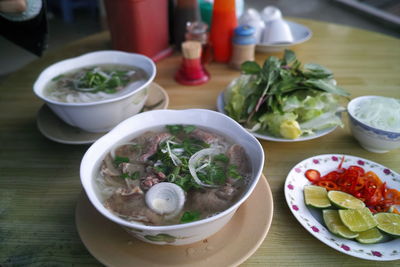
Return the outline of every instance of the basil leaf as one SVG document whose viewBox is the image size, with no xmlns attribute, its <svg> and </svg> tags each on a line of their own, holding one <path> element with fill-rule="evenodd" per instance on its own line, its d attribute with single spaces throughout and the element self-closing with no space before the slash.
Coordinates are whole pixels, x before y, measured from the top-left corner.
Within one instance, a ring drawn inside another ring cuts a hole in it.
<svg viewBox="0 0 400 267">
<path fill-rule="evenodd" d="M 327 81 L 323 80 L 309 79 L 304 82 L 304 84 L 311 87 L 315 87 L 322 90 L 326 91 L 326 92 L 338 95 L 345 96 L 349 96 L 350 94 L 348 93 L 343 89 L 330 83 Z"/>
<path fill-rule="evenodd" d="M 296 60 L 296 56 L 294 52 L 290 50 L 286 49 L 285 48 L 284 55 L 283 63 L 284 65 L 288 65 L 290 64 Z"/>
<path fill-rule="evenodd" d="M 255 62 L 253 61 L 247 61 L 241 64 L 241 70 L 246 74 L 257 74 L 261 71 L 261 67 Z"/>
<path fill-rule="evenodd" d="M 305 63 L 303 67 L 304 71 L 316 72 L 324 74 L 331 75 L 333 74 L 332 71 L 331 71 L 325 67 L 322 66 L 318 64 L 312 63 L 307 63 L 306 65 Z"/>
</svg>

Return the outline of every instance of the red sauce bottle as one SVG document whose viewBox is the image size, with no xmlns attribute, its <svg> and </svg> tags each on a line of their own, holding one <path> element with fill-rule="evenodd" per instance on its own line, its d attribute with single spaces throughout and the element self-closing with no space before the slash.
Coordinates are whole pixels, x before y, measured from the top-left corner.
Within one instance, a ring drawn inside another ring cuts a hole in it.
<svg viewBox="0 0 400 267">
<path fill-rule="evenodd" d="M 211 24 L 210 39 L 213 50 L 214 60 L 218 62 L 228 62 L 231 56 L 232 52 L 232 38 L 234 30 L 238 24 L 237 21 L 235 6 L 235 0 L 215 0 L 213 7 L 212 20 Z"/>
<path fill-rule="evenodd" d="M 110 30 L 113 49 L 143 54 L 151 58 L 156 61 L 167 56 L 173 52 L 169 46 L 168 15 L 168 1 L 162 0 L 104 0 L 108 21 L 108 25 Z"/>
</svg>

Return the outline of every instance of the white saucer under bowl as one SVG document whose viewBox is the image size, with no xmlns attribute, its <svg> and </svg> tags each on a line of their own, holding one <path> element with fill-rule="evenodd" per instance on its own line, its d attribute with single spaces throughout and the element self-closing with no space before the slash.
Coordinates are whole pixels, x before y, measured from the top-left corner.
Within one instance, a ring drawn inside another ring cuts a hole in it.
<svg viewBox="0 0 400 267">
<path fill-rule="evenodd" d="M 51 110 L 45 103 L 38 112 L 37 117 L 37 125 L 39 130 L 44 136 L 53 141 L 65 144 L 91 144 L 106 133 L 95 133 L 87 132 L 67 124 L 51 111 Z M 167 109 L 169 102 L 169 98 L 167 92 L 159 85 L 153 82 L 148 86 L 149 93 L 148 98 L 144 106 L 143 111 L 159 109 Z"/>
<path fill-rule="evenodd" d="M 312 35 L 312 31 L 307 27 L 301 24 L 296 23 L 292 21 L 285 20 L 289 27 L 292 33 L 294 41 L 290 43 L 274 44 L 264 43 L 260 43 L 256 45 L 256 51 L 259 52 L 277 52 L 295 45 L 300 44 L 310 39 Z"/>
<path fill-rule="evenodd" d="M 133 237 L 116 224 L 105 218 L 92 206 L 85 193 L 82 193 L 78 200 L 75 215 L 75 220 L 78 232 L 82 241 L 91 254 L 98 260 L 106 266 L 169 266 L 192 267 L 227 266 L 238 266 L 251 256 L 263 242 L 271 225 L 273 214 L 273 199 L 271 190 L 266 178 L 262 175 L 254 191 L 250 196 L 239 208 L 229 223 L 217 233 L 208 238 L 193 244 L 180 246 L 158 245 L 143 242 Z"/>
</svg>

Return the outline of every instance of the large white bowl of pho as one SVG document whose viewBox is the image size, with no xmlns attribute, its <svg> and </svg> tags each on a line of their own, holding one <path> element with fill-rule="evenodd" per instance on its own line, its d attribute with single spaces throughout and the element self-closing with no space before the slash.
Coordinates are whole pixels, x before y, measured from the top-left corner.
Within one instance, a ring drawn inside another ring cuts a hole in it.
<svg viewBox="0 0 400 267">
<path fill-rule="evenodd" d="M 125 228 L 128 232 L 143 241 L 155 244 L 183 245 L 192 243 L 205 239 L 220 230 L 231 218 L 239 207 L 252 193 L 261 175 L 264 162 L 264 154 L 260 143 L 240 125 L 226 115 L 211 110 L 195 109 L 187 110 L 159 110 L 140 113 L 124 121 L 92 145 L 85 154 L 82 160 L 80 170 L 81 182 L 90 201 L 103 216 Z"/>
<path fill-rule="evenodd" d="M 63 60 L 48 67 L 40 74 L 33 87 L 34 93 L 40 98 L 64 121 L 68 124 L 82 129 L 89 132 L 106 132 L 125 119 L 140 112 L 147 98 L 147 87 L 153 80 L 156 74 L 156 67 L 151 59 L 143 55 L 118 51 L 99 51 L 82 55 L 74 58 Z"/>
</svg>

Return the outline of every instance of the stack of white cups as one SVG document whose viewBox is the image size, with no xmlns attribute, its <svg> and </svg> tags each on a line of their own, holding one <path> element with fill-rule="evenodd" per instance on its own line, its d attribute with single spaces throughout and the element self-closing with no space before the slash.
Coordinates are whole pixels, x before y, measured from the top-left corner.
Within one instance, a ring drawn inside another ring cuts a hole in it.
<svg viewBox="0 0 400 267">
<path fill-rule="evenodd" d="M 239 24 L 242 25 L 246 24 L 251 26 L 255 28 L 255 36 L 257 43 L 264 44 L 288 44 L 293 42 L 293 35 L 289 26 L 287 22 L 282 18 L 282 14 L 280 10 L 273 6 L 267 6 L 262 10 L 261 15 L 257 10 L 253 9 L 247 9 L 239 19 Z"/>
</svg>

